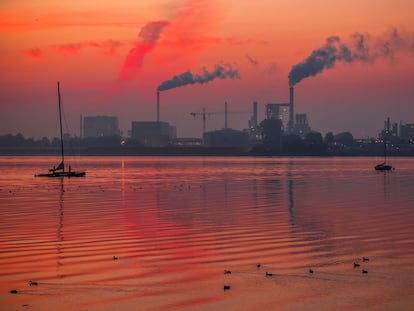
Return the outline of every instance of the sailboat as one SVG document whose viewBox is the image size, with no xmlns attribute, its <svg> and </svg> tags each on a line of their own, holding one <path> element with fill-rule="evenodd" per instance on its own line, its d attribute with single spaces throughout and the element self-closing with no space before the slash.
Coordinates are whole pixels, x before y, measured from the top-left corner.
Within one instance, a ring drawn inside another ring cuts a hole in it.
<svg viewBox="0 0 414 311">
<path fill-rule="evenodd" d="M 387 160 L 387 144 L 385 138 L 383 138 L 384 146 L 384 161 L 382 163 L 378 164 L 374 167 L 376 169 L 374 170 L 383 171 L 389 171 L 389 170 L 393 169 L 393 167 L 387 163 L 386 158 Z"/>
<path fill-rule="evenodd" d="M 68 166 L 68 170 L 65 170 L 64 151 L 63 138 L 62 125 L 61 106 L 60 93 L 60 89 L 59 82 L 57 82 L 58 96 L 59 117 L 60 127 L 61 152 L 61 161 L 57 167 L 54 166 L 53 168 L 49 169 L 49 172 L 47 173 L 36 174 L 35 176 L 38 177 L 81 177 L 85 176 L 85 172 L 83 171 L 72 171 L 70 165 Z"/>
</svg>

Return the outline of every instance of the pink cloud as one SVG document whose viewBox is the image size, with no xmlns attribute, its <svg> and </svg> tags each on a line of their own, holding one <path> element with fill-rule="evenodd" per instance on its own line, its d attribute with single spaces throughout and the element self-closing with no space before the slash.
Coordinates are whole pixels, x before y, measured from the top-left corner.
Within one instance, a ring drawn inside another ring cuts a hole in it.
<svg viewBox="0 0 414 311">
<path fill-rule="evenodd" d="M 190 62 L 200 53 L 216 45 L 224 44 L 232 46 L 245 45 L 268 45 L 269 41 L 254 39 L 218 38 L 213 35 L 219 29 L 220 21 L 224 18 L 216 8 L 214 2 L 210 0 L 187 0 L 172 14 L 172 18 L 170 22 L 162 21 L 156 21 L 150 22 L 143 26 L 138 35 L 138 39 L 135 45 L 131 48 L 126 56 L 118 76 L 118 80 L 133 80 L 139 68 L 144 64 L 145 58 L 156 46 L 160 48 L 157 54 L 157 64 L 161 64 L 174 62 L 176 65 L 178 60 L 182 61 L 181 66 L 191 67 Z"/>
<path fill-rule="evenodd" d="M 243 39 L 232 38 L 228 38 L 223 40 L 226 44 L 234 46 L 243 45 L 247 45 L 251 44 L 258 45 L 269 45 L 270 43 L 270 42 L 265 40 L 249 39 L 241 40 Z"/>
<path fill-rule="evenodd" d="M 141 29 L 138 35 L 138 40 L 135 45 L 128 53 L 125 59 L 119 74 L 118 79 L 121 80 L 129 80 L 134 78 L 136 70 L 141 67 L 144 60 L 145 55 L 149 53 L 155 46 L 160 36 L 161 32 L 165 26 L 169 25 L 169 22 L 163 21 L 154 21 L 148 23 L 143 27 Z"/>
<path fill-rule="evenodd" d="M 24 50 L 23 53 L 33 58 L 41 58 L 43 56 L 43 52 L 39 49 L 38 48 L 34 48 L 32 49 Z"/>
<path fill-rule="evenodd" d="M 116 49 L 124 45 L 125 44 L 119 41 L 110 40 L 105 41 L 93 41 L 73 43 L 56 45 L 52 45 L 51 48 L 56 52 L 60 54 L 69 55 L 74 55 L 78 53 L 83 49 L 90 48 L 95 48 L 103 51 L 107 55 L 112 55 L 116 54 Z"/>
<path fill-rule="evenodd" d="M 82 47 L 82 43 L 71 43 L 67 44 L 55 45 L 51 46 L 57 53 L 67 55 L 73 55 L 78 53 Z"/>
<path fill-rule="evenodd" d="M 111 55 L 115 55 L 116 53 L 116 49 L 124 45 L 125 44 L 119 41 L 109 40 L 105 41 L 101 41 L 101 42 L 94 41 L 90 41 L 84 44 L 86 45 L 84 46 L 96 48 L 104 51 L 104 54 Z"/>
</svg>

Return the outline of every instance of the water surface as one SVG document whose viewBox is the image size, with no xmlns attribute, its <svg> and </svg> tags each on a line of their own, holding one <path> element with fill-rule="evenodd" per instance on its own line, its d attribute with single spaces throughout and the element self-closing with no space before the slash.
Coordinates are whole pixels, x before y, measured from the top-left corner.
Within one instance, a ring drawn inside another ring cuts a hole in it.
<svg viewBox="0 0 414 311">
<path fill-rule="evenodd" d="M 84 157 L 71 159 L 72 169 L 86 169 L 87 177 L 66 179 L 35 178 L 33 174 L 43 172 L 60 161 L 54 157 L 0 157 L 0 305 L 3 310 L 325 310 L 412 310 L 414 305 L 414 158 L 393 158 L 392 163 L 397 169 L 391 172 L 376 172 L 373 168 L 380 158 L 298 158 L 212 157 Z M 38 281 L 38 286 L 28 286 L 29 280 Z M 17 289 L 19 294 L 9 294 L 10 289 Z"/>
</svg>

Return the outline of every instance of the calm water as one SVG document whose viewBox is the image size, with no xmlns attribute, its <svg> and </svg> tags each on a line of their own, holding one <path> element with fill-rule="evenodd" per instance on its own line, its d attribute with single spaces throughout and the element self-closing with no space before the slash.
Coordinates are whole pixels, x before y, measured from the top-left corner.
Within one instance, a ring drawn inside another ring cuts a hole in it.
<svg viewBox="0 0 414 311">
<path fill-rule="evenodd" d="M 0 157 L 0 310 L 330 310 L 414 310 L 414 158 L 391 159 L 397 170 L 388 173 L 374 171 L 373 166 L 381 160 L 377 158 L 268 158 L 188 157 L 85 157 L 72 159 L 72 167 L 88 171 L 85 178 L 60 179 L 34 178 L 35 173 L 43 172 L 60 161 L 54 157 Z M 28 286 L 28 280 L 38 281 L 38 286 Z M 360 267 L 353 267 L 353 261 L 360 263 Z M 18 294 L 9 294 L 12 289 L 18 290 Z M 232 274 L 224 274 L 224 270 L 231 270 Z"/>
</svg>

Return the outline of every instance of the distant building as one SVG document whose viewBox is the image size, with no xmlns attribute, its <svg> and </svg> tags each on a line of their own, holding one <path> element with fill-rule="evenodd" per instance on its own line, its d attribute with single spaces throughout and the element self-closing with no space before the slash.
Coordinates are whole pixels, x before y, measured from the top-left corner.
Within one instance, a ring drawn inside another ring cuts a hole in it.
<svg viewBox="0 0 414 311">
<path fill-rule="evenodd" d="M 85 116 L 83 122 L 84 138 L 92 137 L 94 138 L 99 137 L 105 137 L 109 136 L 120 135 L 120 133 L 118 125 L 118 121 L 117 117 L 111 116 Z"/>
<path fill-rule="evenodd" d="M 243 148 L 248 146 L 249 142 L 249 136 L 247 132 L 235 130 L 228 128 L 223 129 L 215 131 L 205 132 L 203 139 L 205 145 L 209 147 L 237 147 Z"/>
<path fill-rule="evenodd" d="M 282 121 L 283 129 L 287 129 L 288 128 L 289 116 L 289 104 L 287 103 L 269 103 L 265 105 L 266 117 L 266 119 L 272 119 L 272 118 L 281 120 Z"/>
<path fill-rule="evenodd" d="M 410 123 L 412 124 L 401 124 L 400 127 L 400 137 L 401 139 L 409 141 L 409 140 L 414 141 L 414 123 Z"/>
<path fill-rule="evenodd" d="M 171 126 L 168 122 L 146 121 L 133 121 L 131 125 L 131 138 L 146 146 L 165 146 L 169 144 L 173 140 L 176 138 L 176 126 Z"/>
<path fill-rule="evenodd" d="M 172 143 L 176 146 L 201 146 L 203 143 L 201 138 L 176 138 L 172 140 Z"/>
<path fill-rule="evenodd" d="M 258 104 L 257 102 L 253 102 L 253 113 L 249 120 L 248 121 L 248 127 L 247 131 L 249 136 L 249 139 L 252 144 L 254 144 L 261 140 L 261 133 L 258 124 Z"/>
<path fill-rule="evenodd" d="M 311 129 L 308 123 L 307 116 L 305 113 L 295 114 L 296 122 L 294 126 L 294 134 L 295 134 L 303 138 L 306 137 L 307 134 L 311 132 Z"/>
<path fill-rule="evenodd" d="M 258 104 L 257 102 L 253 102 L 253 113 L 251 117 L 248 121 L 249 130 L 250 129 L 256 129 L 258 125 Z"/>
<path fill-rule="evenodd" d="M 379 134 L 379 138 L 383 140 L 390 141 L 392 142 L 399 138 L 398 135 L 398 125 L 397 123 L 391 124 L 389 116 L 384 122 L 384 128 Z"/>
</svg>

